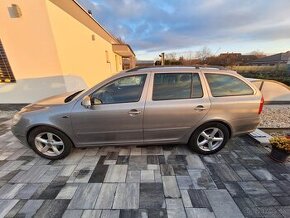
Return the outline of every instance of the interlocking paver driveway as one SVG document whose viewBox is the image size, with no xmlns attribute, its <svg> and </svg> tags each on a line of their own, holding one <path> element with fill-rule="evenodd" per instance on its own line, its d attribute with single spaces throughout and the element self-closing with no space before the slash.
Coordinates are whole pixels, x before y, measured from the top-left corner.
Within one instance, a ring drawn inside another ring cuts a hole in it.
<svg viewBox="0 0 290 218">
<path fill-rule="evenodd" d="M 0 124 L 0 217 L 29 217 L 33 216 L 42 217 L 173 217 L 290 217 L 290 165 L 273 163 L 268 157 L 266 150 L 245 137 L 235 138 L 228 143 L 227 147 L 217 154 L 209 156 L 198 155 L 193 153 L 185 146 L 156 146 L 104 147 L 85 149 L 75 149 L 71 155 L 64 160 L 52 161 L 41 158 L 28 148 L 19 143 L 9 130 L 9 121 L 2 120 Z"/>
</svg>

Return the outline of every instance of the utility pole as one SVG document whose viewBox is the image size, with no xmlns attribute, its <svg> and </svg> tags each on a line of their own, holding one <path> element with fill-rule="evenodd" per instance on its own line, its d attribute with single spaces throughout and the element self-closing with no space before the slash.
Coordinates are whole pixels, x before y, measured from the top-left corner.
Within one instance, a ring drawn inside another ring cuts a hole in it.
<svg viewBox="0 0 290 218">
<path fill-rule="evenodd" d="M 164 66 L 165 64 L 165 53 L 163 52 L 158 56 L 161 57 L 161 65 Z"/>
</svg>

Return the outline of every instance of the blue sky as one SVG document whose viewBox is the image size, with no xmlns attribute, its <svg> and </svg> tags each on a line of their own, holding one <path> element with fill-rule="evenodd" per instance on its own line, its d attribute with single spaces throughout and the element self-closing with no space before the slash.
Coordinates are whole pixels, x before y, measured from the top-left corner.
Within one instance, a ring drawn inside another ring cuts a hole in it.
<svg viewBox="0 0 290 218">
<path fill-rule="evenodd" d="M 205 46 L 209 48 L 212 52 L 218 54 L 222 52 L 237 52 L 248 53 L 252 51 L 257 50 L 270 54 L 290 50 L 290 0 L 162 0 L 77 0 L 83 7 L 91 10 L 96 20 L 115 36 L 120 37 L 132 47 L 136 54 L 138 59 L 155 59 L 161 51 L 169 53 L 174 52 L 178 55 L 183 53 L 187 55 L 196 51 L 200 50 Z"/>
</svg>

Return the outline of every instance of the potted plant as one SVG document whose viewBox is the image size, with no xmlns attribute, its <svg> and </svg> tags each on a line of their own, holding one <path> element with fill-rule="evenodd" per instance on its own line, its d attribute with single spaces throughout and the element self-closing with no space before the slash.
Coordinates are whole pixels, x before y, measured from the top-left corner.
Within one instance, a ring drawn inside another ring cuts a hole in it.
<svg viewBox="0 0 290 218">
<path fill-rule="evenodd" d="M 272 150 L 270 154 L 271 159 L 275 160 L 276 161 L 281 163 L 286 161 L 287 158 L 290 153 L 290 139 L 289 139 L 286 137 L 274 137 L 270 139 L 270 142 L 272 146 Z"/>
</svg>

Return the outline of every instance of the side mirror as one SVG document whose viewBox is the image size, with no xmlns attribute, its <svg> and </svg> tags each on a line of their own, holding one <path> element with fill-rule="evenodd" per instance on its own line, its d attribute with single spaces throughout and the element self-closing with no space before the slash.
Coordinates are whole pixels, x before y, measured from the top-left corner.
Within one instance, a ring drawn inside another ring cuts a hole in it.
<svg viewBox="0 0 290 218">
<path fill-rule="evenodd" d="M 89 96 L 85 96 L 82 101 L 81 104 L 86 108 L 90 108 L 92 106 L 91 102 L 91 98 Z"/>
<path fill-rule="evenodd" d="M 92 105 L 98 105 L 102 104 L 102 101 L 99 99 L 97 98 L 93 98 L 91 99 Z"/>
</svg>

